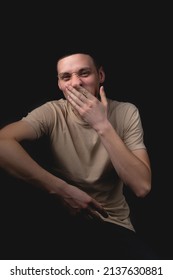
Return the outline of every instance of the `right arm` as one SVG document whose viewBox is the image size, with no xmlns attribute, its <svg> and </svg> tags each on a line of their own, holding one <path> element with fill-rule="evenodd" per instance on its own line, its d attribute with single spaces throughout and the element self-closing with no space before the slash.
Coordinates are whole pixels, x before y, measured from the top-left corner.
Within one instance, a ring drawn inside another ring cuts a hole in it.
<svg viewBox="0 0 173 280">
<path fill-rule="evenodd" d="M 6 126 L 0 130 L 0 168 L 2 168 L 10 174 L 33 185 L 46 189 L 49 193 L 54 193 L 63 200 L 64 203 L 74 212 L 80 212 L 82 208 L 88 211 L 88 212 L 92 212 L 92 215 L 96 214 L 94 210 L 99 211 L 103 216 L 107 216 L 105 212 L 101 205 L 87 194 L 76 187 L 68 184 L 63 180 L 55 176 L 39 165 L 27 152 L 22 146 L 20 142 L 24 140 L 36 140 L 36 133 L 32 127 L 28 123 L 24 121 L 19 121 L 13 123 Z"/>
</svg>

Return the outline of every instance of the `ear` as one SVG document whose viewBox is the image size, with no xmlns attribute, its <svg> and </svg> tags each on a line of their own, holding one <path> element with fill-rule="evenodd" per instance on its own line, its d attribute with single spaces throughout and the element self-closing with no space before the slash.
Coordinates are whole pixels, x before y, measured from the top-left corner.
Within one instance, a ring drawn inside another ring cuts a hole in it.
<svg viewBox="0 0 173 280">
<path fill-rule="evenodd" d="M 105 80 L 105 73 L 103 69 L 103 67 L 100 67 L 99 71 L 99 75 L 100 83 L 102 84 Z"/>
<path fill-rule="evenodd" d="M 61 83 L 59 79 L 58 80 L 58 86 L 60 90 L 62 90 L 61 85 Z"/>
</svg>

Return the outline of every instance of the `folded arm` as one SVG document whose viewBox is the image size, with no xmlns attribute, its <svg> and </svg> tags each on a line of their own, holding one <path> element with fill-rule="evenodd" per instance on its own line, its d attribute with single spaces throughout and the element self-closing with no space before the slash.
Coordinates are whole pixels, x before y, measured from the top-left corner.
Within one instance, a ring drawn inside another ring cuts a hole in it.
<svg viewBox="0 0 173 280">
<path fill-rule="evenodd" d="M 38 164 L 27 152 L 22 146 L 20 142 L 24 140 L 34 140 L 37 138 L 34 130 L 27 122 L 23 121 L 19 121 L 6 126 L 0 130 L 0 167 L 5 170 L 10 174 L 33 185 L 46 189 L 48 192 L 56 194 L 70 210 L 70 212 L 74 214 L 79 213 L 82 209 L 92 216 L 98 216 L 97 212 L 106 217 L 107 217 L 107 213 L 99 203 L 87 194 L 76 187 L 55 176 Z"/>
</svg>

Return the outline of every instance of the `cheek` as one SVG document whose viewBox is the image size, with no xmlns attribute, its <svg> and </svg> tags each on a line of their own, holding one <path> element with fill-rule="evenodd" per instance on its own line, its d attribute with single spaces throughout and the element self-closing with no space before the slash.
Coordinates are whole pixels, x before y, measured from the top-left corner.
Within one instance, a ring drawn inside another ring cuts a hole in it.
<svg viewBox="0 0 173 280">
<path fill-rule="evenodd" d="M 94 81 L 92 81 L 89 86 L 91 92 L 94 96 L 98 96 L 97 95 L 99 91 L 99 83 L 97 83 Z"/>
<path fill-rule="evenodd" d="M 60 81 L 58 79 L 58 86 L 61 91 L 62 89 L 62 85 Z"/>
<path fill-rule="evenodd" d="M 87 82 L 85 84 L 88 88 L 95 89 L 98 87 L 98 84 L 96 80 L 94 79 L 89 79 L 91 80 L 87 80 Z"/>
<path fill-rule="evenodd" d="M 60 83 L 62 82 L 58 82 L 58 86 L 59 88 L 63 93 L 65 97 L 67 97 L 66 90 L 66 86 L 68 85 L 64 84 Z"/>
<path fill-rule="evenodd" d="M 67 91 L 66 90 L 66 86 L 68 86 L 68 84 L 66 83 L 58 82 L 59 89 L 63 92 Z"/>
</svg>

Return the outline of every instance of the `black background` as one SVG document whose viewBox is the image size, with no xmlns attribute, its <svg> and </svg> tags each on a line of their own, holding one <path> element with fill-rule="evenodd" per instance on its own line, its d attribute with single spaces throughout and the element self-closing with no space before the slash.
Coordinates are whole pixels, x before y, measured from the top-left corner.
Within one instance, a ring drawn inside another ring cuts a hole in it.
<svg viewBox="0 0 173 280">
<path fill-rule="evenodd" d="M 86 2 L 82 8 L 79 2 L 76 7 L 67 5 L 58 7 L 36 6 L 11 6 L 2 8 L 1 37 L 1 88 L 0 121 L 1 127 L 13 121 L 18 120 L 32 109 L 46 101 L 62 97 L 57 87 L 56 68 L 56 60 L 59 54 L 66 49 L 70 49 L 79 45 L 94 51 L 102 57 L 106 75 L 105 88 L 108 97 L 119 100 L 132 102 L 139 108 L 144 129 L 144 135 L 145 141 L 151 161 L 153 176 L 151 193 L 144 199 L 136 198 L 129 190 L 125 190 L 132 209 L 137 230 L 163 259 L 172 259 L 173 255 L 172 228 L 172 162 L 171 131 L 172 125 L 171 121 L 170 80 L 170 43 L 169 26 L 170 22 L 169 7 L 155 6 L 118 6 L 106 6 L 96 3 L 97 8 L 93 7 L 92 3 Z M 44 195 L 30 186 L 25 186 L 20 181 L 9 176 L 1 170 L 1 196 L 2 236 L 0 243 L 5 246 L 1 253 L 1 258 L 20 258 L 17 242 L 28 237 L 23 228 L 32 228 L 33 220 L 39 199 L 40 209 L 44 209 Z M 41 141 L 28 148 L 35 158 L 44 164 L 50 155 L 45 149 L 45 141 Z"/>
</svg>

